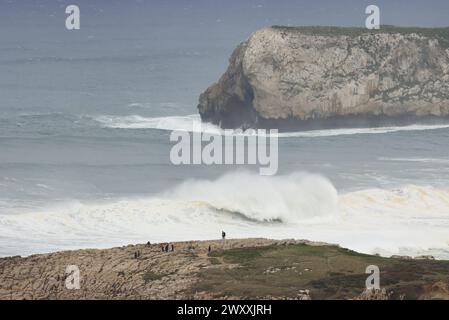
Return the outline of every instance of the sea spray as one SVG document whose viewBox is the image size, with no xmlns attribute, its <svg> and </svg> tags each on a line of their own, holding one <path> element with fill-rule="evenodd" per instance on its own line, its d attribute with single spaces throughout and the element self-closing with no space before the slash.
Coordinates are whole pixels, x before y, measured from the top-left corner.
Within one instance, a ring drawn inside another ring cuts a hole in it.
<svg viewBox="0 0 449 320">
<path fill-rule="evenodd" d="M 335 217 L 337 213 L 338 194 L 336 190 L 329 180 L 321 176 L 307 173 L 296 173 L 284 176 L 267 177 L 244 171 L 228 173 L 214 181 L 202 180 L 191 180 L 182 184 L 170 192 L 171 198 L 189 201 L 202 201 L 216 209 L 237 213 L 256 221 L 279 221 L 291 223 Z"/>
<path fill-rule="evenodd" d="M 327 179 L 318 175 L 298 172 L 290 175 L 263 178 L 254 172 L 231 172 L 214 180 L 191 180 L 156 196 L 141 198 L 118 199 L 100 203 L 66 203 L 42 210 L 25 213 L 0 216 L 0 256 L 20 255 L 78 248 L 104 248 L 133 243 L 159 242 L 219 238 L 222 230 L 226 230 L 230 238 L 242 238 L 259 237 L 279 239 L 291 238 L 330 242 L 361 252 L 382 254 L 432 255 L 438 258 L 449 258 L 448 242 L 449 218 L 449 189 L 411 185 L 389 189 L 368 189 L 339 195 Z"/>
</svg>

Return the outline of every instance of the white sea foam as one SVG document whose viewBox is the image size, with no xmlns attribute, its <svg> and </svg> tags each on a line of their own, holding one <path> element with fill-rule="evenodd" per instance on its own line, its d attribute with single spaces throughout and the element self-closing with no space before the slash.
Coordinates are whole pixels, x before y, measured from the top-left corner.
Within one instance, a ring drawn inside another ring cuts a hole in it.
<svg viewBox="0 0 449 320">
<path fill-rule="evenodd" d="M 297 173 L 286 176 L 266 177 L 247 172 L 238 172 L 225 175 L 214 181 L 198 181 L 194 180 L 188 181 L 171 191 L 171 198 L 187 201 L 194 201 L 201 200 L 216 209 L 237 213 L 249 219 L 256 221 L 281 221 L 285 223 L 293 223 L 332 218 L 337 214 L 337 205 L 338 199 L 337 192 L 331 183 L 326 179 L 320 176 L 303 173 Z"/>
<path fill-rule="evenodd" d="M 449 163 L 449 159 L 435 158 L 393 158 L 385 157 L 381 157 L 377 160 L 383 161 L 402 162 L 417 162 L 428 163 L 445 164 Z"/>
<path fill-rule="evenodd" d="M 161 117 L 143 117 L 138 115 L 122 116 L 99 116 L 94 119 L 105 127 L 119 129 L 148 129 L 171 130 L 186 131 L 190 132 L 199 130 L 203 132 L 214 134 L 225 134 L 224 130 L 213 124 L 201 122 L 201 117 L 197 114 L 192 115 Z M 309 138 L 361 134 L 380 134 L 404 131 L 418 131 L 433 130 L 449 128 L 449 124 L 441 125 L 422 125 L 416 124 L 407 126 L 398 126 L 371 128 L 348 128 L 304 131 L 292 132 L 284 132 L 276 134 L 281 138 L 296 137 L 305 137 Z"/>
<path fill-rule="evenodd" d="M 222 130 L 213 124 L 201 123 L 201 119 L 199 115 L 176 116 L 166 117 L 144 117 L 137 115 L 131 115 L 129 116 L 99 116 L 94 119 L 99 122 L 104 126 L 109 128 L 124 129 L 148 129 L 171 130 L 186 131 L 190 132 L 197 128 L 201 128 L 202 131 L 220 134 Z"/>
<path fill-rule="evenodd" d="M 449 258 L 449 189 L 439 189 L 428 186 L 411 185 L 389 190 L 371 189 L 337 195 L 335 189 L 327 179 L 316 175 L 301 173 L 275 177 L 262 177 L 254 173 L 238 172 L 228 174 L 214 181 L 200 180 L 191 180 L 161 195 L 142 199 L 131 199 L 92 204 L 72 203 L 38 212 L 6 215 L 0 215 L 0 255 L 23 254 L 84 247 L 106 247 L 136 242 L 205 239 L 214 239 L 225 229 L 230 237 L 305 238 L 313 240 L 337 243 L 355 250 L 368 253 L 378 252 L 385 255 L 406 253 L 414 255 L 431 253 L 440 258 Z"/>
</svg>

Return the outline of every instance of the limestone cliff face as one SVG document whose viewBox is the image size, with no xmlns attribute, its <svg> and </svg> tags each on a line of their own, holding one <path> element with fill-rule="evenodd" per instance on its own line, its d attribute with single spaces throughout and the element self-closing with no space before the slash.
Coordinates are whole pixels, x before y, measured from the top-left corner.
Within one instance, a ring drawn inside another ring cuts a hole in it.
<svg viewBox="0 0 449 320">
<path fill-rule="evenodd" d="M 349 28 L 309 28 L 269 27 L 256 32 L 246 41 L 237 47 L 231 58 L 229 68 L 218 82 L 201 94 L 198 108 L 203 120 L 213 122 L 225 128 L 248 127 L 308 128 L 325 127 L 379 125 L 389 123 L 404 123 L 443 119 L 449 115 L 449 29 L 409 29 L 385 27 L 378 31 Z"/>
</svg>

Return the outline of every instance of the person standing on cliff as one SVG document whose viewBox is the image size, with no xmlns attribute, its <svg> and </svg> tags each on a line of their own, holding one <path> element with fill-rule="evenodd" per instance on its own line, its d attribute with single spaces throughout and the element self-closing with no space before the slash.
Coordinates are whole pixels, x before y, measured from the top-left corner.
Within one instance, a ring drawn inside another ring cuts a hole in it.
<svg viewBox="0 0 449 320">
<path fill-rule="evenodd" d="M 226 234 L 223 230 L 222 233 L 222 248 L 224 249 L 225 248 L 225 244 Z"/>
</svg>

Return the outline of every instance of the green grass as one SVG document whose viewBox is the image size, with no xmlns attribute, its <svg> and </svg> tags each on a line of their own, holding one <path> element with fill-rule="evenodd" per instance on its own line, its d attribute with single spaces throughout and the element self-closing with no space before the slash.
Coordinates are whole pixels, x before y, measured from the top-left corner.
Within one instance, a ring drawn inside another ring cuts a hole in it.
<svg viewBox="0 0 449 320">
<path fill-rule="evenodd" d="M 268 246 L 266 247 L 257 247 L 250 250 L 245 249 L 247 248 L 240 249 L 240 248 L 224 251 L 216 251 L 209 254 L 210 257 L 222 257 L 226 263 L 248 263 L 259 257 L 261 257 L 264 252 L 271 250 L 275 247 L 273 246 Z"/>
<path fill-rule="evenodd" d="M 444 279 L 449 279 L 449 261 L 401 260 L 361 254 L 350 250 L 333 246 L 313 246 L 302 244 L 293 245 L 276 245 L 263 247 L 245 248 L 239 248 L 222 251 L 212 252 L 208 257 L 215 259 L 221 259 L 224 263 L 218 268 L 205 269 L 199 273 L 200 281 L 192 288 L 193 292 L 209 291 L 216 297 L 235 296 L 246 298 L 253 298 L 273 296 L 294 298 L 302 288 L 311 290 L 313 298 L 324 299 L 342 299 L 355 297 L 364 290 L 367 274 L 365 274 L 366 267 L 373 264 L 379 266 L 381 273 L 381 286 L 395 291 L 397 295 L 404 293 L 410 298 L 414 298 L 419 287 L 431 281 L 435 282 Z"/>
<path fill-rule="evenodd" d="M 405 35 L 410 34 L 416 34 L 432 38 L 436 38 L 445 46 L 449 46 L 449 27 L 441 28 L 430 28 L 408 27 L 400 27 L 388 25 L 383 25 L 378 29 L 369 30 L 365 28 L 355 27 L 320 26 L 280 26 L 276 25 L 272 28 L 287 31 L 295 31 L 310 35 L 333 36 L 348 36 L 355 37 L 367 34 L 376 34 L 380 33 L 397 34 L 397 33 Z"/>
</svg>

